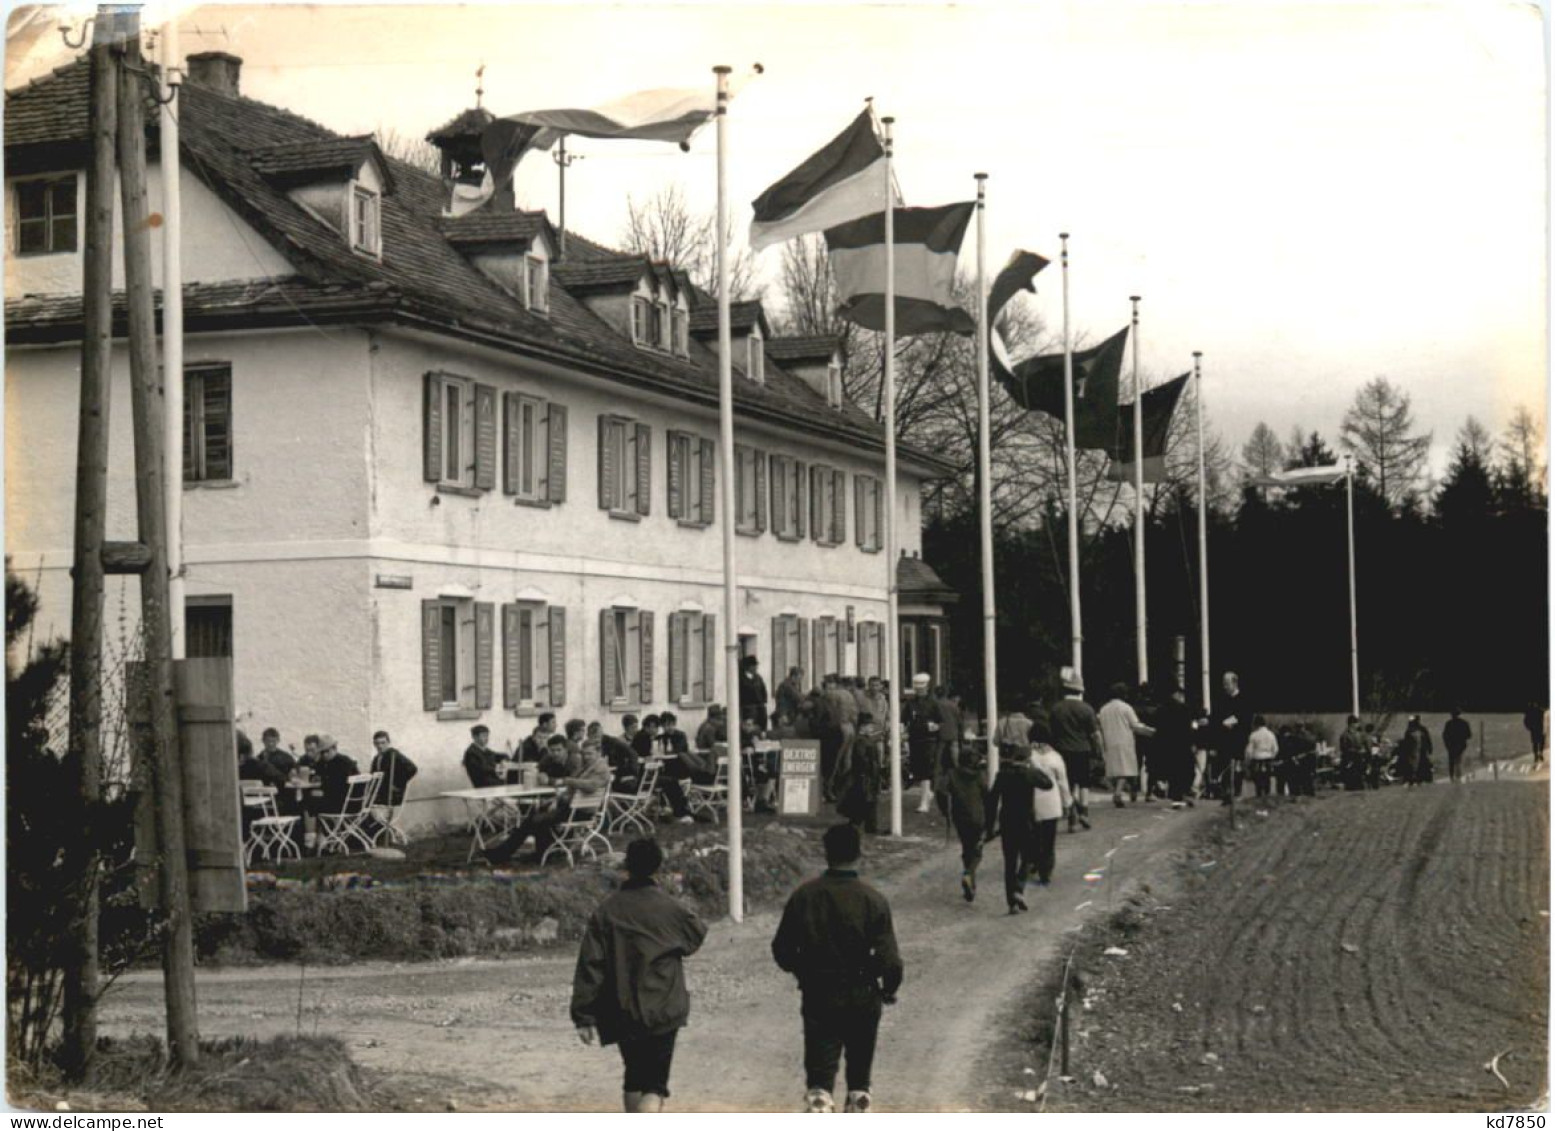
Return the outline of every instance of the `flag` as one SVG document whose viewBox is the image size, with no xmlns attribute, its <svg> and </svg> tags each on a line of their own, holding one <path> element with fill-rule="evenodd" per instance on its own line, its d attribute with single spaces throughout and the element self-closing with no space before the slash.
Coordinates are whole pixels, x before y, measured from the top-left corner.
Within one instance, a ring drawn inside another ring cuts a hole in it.
<svg viewBox="0 0 1555 1131">
<path fill-rule="evenodd" d="M 1143 393 L 1142 450 L 1144 459 L 1142 481 L 1146 483 L 1158 483 L 1166 480 L 1165 458 L 1173 414 L 1192 373 L 1185 374 Z M 1133 419 L 1134 405 L 1118 405 L 1119 439 L 1112 451 L 1106 478 L 1112 481 L 1133 483 L 1134 479 L 1133 454 Z"/>
<path fill-rule="evenodd" d="M 1050 263 L 1044 257 L 1025 250 L 1016 250 L 993 282 L 989 293 L 987 321 L 990 335 L 990 356 L 993 370 L 998 379 L 1008 384 L 1014 377 L 1006 343 L 997 325 L 1000 316 L 1008 302 L 1021 290 L 1035 292 L 1034 278 Z"/>
<path fill-rule="evenodd" d="M 954 303 L 955 268 L 961 244 L 975 207 L 972 201 L 939 207 L 894 209 L 896 333 L 903 335 L 948 331 L 970 335 L 976 328 L 970 315 Z M 830 263 L 841 303 L 838 315 L 867 329 L 883 331 L 885 310 L 885 215 L 884 211 L 826 230 Z"/>
<path fill-rule="evenodd" d="M 1075 448 L 1112 451 L 1117 437 L 1118 381 L 1129 331 L 1126 327 L 1099 345 L 1073 353 L 1075 416 Z M 1063 353 L 1035 356 L 1016 364 L 1010 372 L 999 372 L 1000 379 L 1017 405 L 1031 411 L 1041 411 L 1061 421 L 1065 418 L 1064 376 L 1065 358 Z"/>
<path fill-rule="evenodd" d="M 1257 476 L 1249 479 L 1248 485 L 1258 487 L 1292 487 L 1329 485 L 1342 481 L 1349 472 L 1345 463 L 1312 467 L 1300 467 L 1272 473 L 1266 476 Z"/>
<path fill-rule="evenodd" d="M 749 237 L 750 250 L 758 252 L 767 247 L 807 233 L 818 232 L 881 211 L 887 206 L 885 183 L 886 155 L 877 137 L 871 112 L 867 108 L 842 132 L 765 191 L 752 204 L 754 214 Z M 891 204 L 900 205 L 900 199 L 893 190 Z"/>
</svg>

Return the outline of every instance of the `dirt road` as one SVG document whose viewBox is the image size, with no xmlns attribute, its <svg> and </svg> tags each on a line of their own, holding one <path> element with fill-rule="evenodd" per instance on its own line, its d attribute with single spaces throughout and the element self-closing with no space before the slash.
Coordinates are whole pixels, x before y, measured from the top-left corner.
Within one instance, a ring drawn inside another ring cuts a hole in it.
<svg viewBox="0 0 1555 1131">
<path fill-rule="evenodd" d="M 386 1081 L 385 1106 L 443 1109 L 450 1099 L 461 1109 L 612 1110 L 619 1108 L 619 1058 L 614 1051 L 580 1047 L 567 1017 L 573 955 L 568 951 L 534 959 L 394 966 L 379 964 L 342 970 L 288 967 L 205 973 L 198 979 L 202 1037 L 331 1032 L 346 1037 L 358 1062 Z M 1094 831 L 1060 836 L 1055 886 L 1032 894 L 1032 912 L 1015 918 L 1004 913 L 997 842 L 984 862 L 980 898 L 970 906 L 959 899 L 959 858 L 954 846 L 934 847 L 926 864 L 875 880 L 891 898 L 908 974 L 899 1004 L 886 1010 L 875 1077 L 877 1104 L 883 1110 L 964 1110 L 978 1103 L 975 1059 L 999 1034 L 993 1022 L 1059 947 L 1067 932 L 1135 886 L 1171 875 L 1193 828 L 1211 816 L 1208 809 L 1175 812 L 1143 803 L 1124 810 L 1097 807 Z M 672 1107 L 681 1110 L 798 1111 L 803 1091 L 798 994 L 791 979 L 774 968 L 768 948 L 776 917 L 765 913 L 740 924 L 716 923 L 702 952 L 687 965 L 694 1001 L 692 1023 L 682 1035 L 674 1066 Z M 110 1035 L 160 1030 L 160 984 L 150 975 L 120 982 L 104 1005 L 103 1030 Z"/>
</svg>

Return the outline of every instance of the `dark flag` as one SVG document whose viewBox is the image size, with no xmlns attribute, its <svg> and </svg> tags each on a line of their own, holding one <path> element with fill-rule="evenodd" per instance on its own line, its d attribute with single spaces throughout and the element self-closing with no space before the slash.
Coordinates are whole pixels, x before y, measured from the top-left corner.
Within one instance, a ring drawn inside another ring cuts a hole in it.
<svg viewBox="0 0 1555 1131">
<path fill-rule="evenodd" d="M 1008 302 L 1021 290 L 1035 292 L 1034 279 L 1050 262 L 1043 257 L 1027 250 L 1016 250 L 993 282 L 989 292 L 987 321 L 990 335 L 990 362 L 995 376 L 1007 384 L 1013 379 L 1012 366 L 1008 353 L 1008 347 L 998 326 L 999 318 Z"/>
<path fill-rule="evenodd" d="M 1158 483 L 1166 480 L 1165 458 L 1173 414 L 1192 373 L 1185 374 L 1143 393 L 1142 442 L 1143 466 L 1143 483 Z M 1113 447 L 1106 477 L 1111 481 L 1132 483 L 1134 479 L 1133 456 L 1133 403 L 1118 405 L 1117 418 L 1118 440 Z"/>
<path fill-rule="evenodd" d="M 976 331 L 972 317 L 957 305 L 954 295 L 955 270 L 961 244 L 976 205 L 969 202 L 931 208 L 898 208 L 894 210 L 894 256 L 896 331 L 899 336 L 948 331 L 968 335 Z M 884 331 L 885 297 L 885 215 L 883 211 L 825 231 L 830 263 L 841 302 L 837 314 L 847 320 L 874 331 Z"/>
<path fill-rule="evenodd" d="M 1097 449 L 1111 452 L 1117 440 L 1118 385 L 1129 329 L 1125 328 L 1099 345 L 1073 353 L 1076 449 Z M 1016 364 L 1008 376 L 999 372 L 1001 381 L 1017 405 L 1031 411 L 1041 411 L 1062 421 L 1065 416 L 1064 378 L 1065 358 L 1063 353 L 1036 356 Z"/>
</svg>

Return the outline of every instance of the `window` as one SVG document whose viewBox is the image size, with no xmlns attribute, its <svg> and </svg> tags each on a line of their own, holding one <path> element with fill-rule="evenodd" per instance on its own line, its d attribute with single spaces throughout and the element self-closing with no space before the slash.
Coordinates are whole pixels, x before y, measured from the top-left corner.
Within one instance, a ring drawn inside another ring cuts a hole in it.
<svg viewBox="0 0 1555 1131">
<path fill-rule="evenodd" d="M 233 656 L 232 626 L 232 600 L 230 596 L 190 596 L 185 599 L 185 654 L 190 658 L 229 658 Z"/>
<path fill-rule="evenodd" d="M 840 409 L 843 401 L 842 370 L 840 360 L 833 358 L 828 367 L 827 374 L 827 398 L 829 406 L 836 409 Z"/>
<path fill-rule="evenodd" d="M 817 686 L 828 675 L 842 673 L 845 667 L 845 631 L 843 623 L 831 616 L 824 616 L 816 619 L 813 628 L 813 653 L 810 675 Z"/>
<path fill-rule="evenodd" d="M 772 670 L 771 679 L 774 687 L 786 678 L 791 667 L 798 666 L 807 673 L 803 683 L 806 690 L 815 683 L 809 671 L 812 660 L 807 654 L 809 650 L 809 621 L 791 613 L 774 617 L 772 621 Z"/>
<path fill-rule="evenodd" d="M 782 540 L 795 541 L 803 537 L 805 526 L 805 512 L 808 495 L 806 488 L 806 465 L 788 456 L 772 455 L 771 460 L 771 506 L 773 531 Z"/>
<path fill-rule="evenodd" d="M 932 623 L 927 625 L 927 667 L 935 686 L 943 686 L 946 681 L 943 666 L 942 637 L 942 627 L 938 624 Z"/>
<path fill-rule="evenodd" d="M 15 208 L 16 254 L 31 255 L 75 252 L 77 248 L 77 176 L 15 182 L 14 188 Z"/>
<path fill-rule="evenodd" d="M 810 508 L 810 533 L 813 540 L 824 546 L 840 545 L 845 537 L 846 506 L 845 501 L 846 473 L 823 465 L 812 465 L 809 470 Z"/>
<path fill-rule="evenodd" d="M 183 421 L 184 444 L 183 477 L 185 483 L 223 481 L 233 479 L 231 421 L 231 366 L 223 365 L 186 368 Z"/>
<path fill-rule="evenodd" d="M 504 704 L 507 709 L 526 709 L 562 706 L 565 702 L 565 671 L 566 649 L 565 609 L 537 602 L 515 602 L 503 606 Z"/>
<path fill-rule="evenodd" d="M 632 299 L 632 335 L 634 344 L 643 347 L 650 346 L 655 339 L 651 336 L 650 327 L 653 310 L 652 303 L 646 296 L 634 295 Z"/>
<path fill-rule="evenodd" d="M 758 384 L 764 384 L 764 348 L 759 329 L 753 329 L 746 339 L 747 355 L 745 368 L 747 377 Z"/>
<path fill-rule="evenodd" d="M 860 621 L 857 626 L 857 663 L 859 676 L 866 679 L 873 677 L 885 678 L 884 627 L 880 622 L 870 621 Z"/>
<path fill-rule="evenodd" d="M 917 624 L 904 622 L 899 625 L 901 658 L 901 683 L 905 686 L 910 685 L 912 678 L 921 671 L 919 665 L 918 628 Z"/>
<path fill-rule="evenodd" d="M 359 184 L 352 184 L 350 196 L 350 241 L 353 249 L 378 258 L 381 254 L 380 207 L 380 196 L 371 189 Z"/>
<path fill-rule="evenodd" d="M 667 298 L 662 296 L 655 305 L 656 327 L 655 341 L 666 353 L 674 350 L 674 321 L 672 317 L 672 308 Z"/>
<path fill-rule="evenodd" d="M 534 255 L 527 255 L 525 261 L 526 306 L 531 310 L 544 313 L 548 310 L 548 265 L 545 259 Z"/>
<path fill-rule="evenodd" d="M 618 708 L 648 706 L 653 700 L 653 612 L 625 606 L 614 606 L 601 611 L 601 696 L 605 705 Z"/>
<path fill-rule="evenodd" d="M 865 475 L 855 475 L 855 540 L 857 545 L 866 552 L 877 552 L 883 547 L 883 484 L 880 479 Z"/>
<path fill-rule="evenodd" d="M 670 614 L 669 665 L 670 699 L 678 705 L 689 706 L 711 703 L 716 699 L 716 675 L 719 650 L 715 615 L 694 611 L 682 611 Z"/>
<path fill-rule="evenodd" d="M 601 415 L 599 419 L 599 506 L 617 517 L 643 516 L 650 513 L 651 433 L 649 426 L 619 417 Z"/>
<path fill-rule="evenodd" d="M 682 306 L 678 306 L 673 312 L 674 351 L 678 356 L 685 358 L 689 357 L 689 312 Z"/>
<path fill-rule="evenodd" d="M 498 449 L 497 392 L 494 387 L 477 383 L 468 378 L 440 372 L 426 374 L 424 479 L 447 491 L 470 494 L 495 488 Z"/>
<path fill-rule="evenodd" d="M 466 718 L 490 708 L 492 699 L 494 636 L 494 605 L 464 597 L 445 596 L 422 602 L 423 688 L 425 710 L 439 712 L 440 717 Z"/>
<path fill-rule="evenodd" d="M 735 484 L 737 519 L 736 528 L 738 533 L 755 535 L 765 531 L 767 523 L 766 456 L 761 450 L 736 444 L 735 469 Z"/>
<path fill-rule="evenodd" d="M 710 525 L 715 519 L 715 477 L 716 455 L 713 441 L 681 432 L 671 431 L 668 435 L 668 512 L 670 517 L 682 522 L 702 526 Z"/>
<path fill-rule="evenodd" d="M 504 490 L 520 502 L 544 506 L 566 501 L 567 415 L 565 406 L 524 394 L 509 392 L 504 395 Z"/>
</svg>

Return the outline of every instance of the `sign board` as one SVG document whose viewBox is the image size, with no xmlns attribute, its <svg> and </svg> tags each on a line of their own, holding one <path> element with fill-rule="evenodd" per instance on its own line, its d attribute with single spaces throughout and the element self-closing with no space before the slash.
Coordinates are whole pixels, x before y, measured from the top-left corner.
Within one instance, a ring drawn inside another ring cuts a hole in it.
<svg viewBox="0 0 1555 1131">
<path fill-rule="evenodd" d="M 820 815 L 821 797 L 820 770 L 820 740 L 786 738 L 781 740 L 778 804 L 779 815 L 785 817 L 816 817 Z"/>
<path fill-rule="evenodd" d="M 375 587 L 383 589 L 394 589 L 409 590 L 413 588 L 413 575 L 406 575 L 384 574 L 380 573 L 375 576 Z"/>
</svg>

